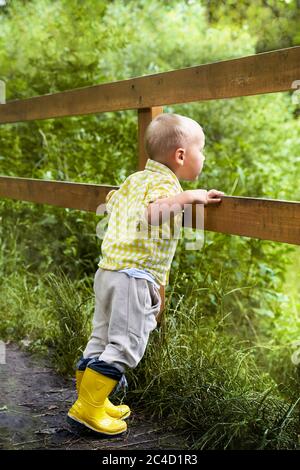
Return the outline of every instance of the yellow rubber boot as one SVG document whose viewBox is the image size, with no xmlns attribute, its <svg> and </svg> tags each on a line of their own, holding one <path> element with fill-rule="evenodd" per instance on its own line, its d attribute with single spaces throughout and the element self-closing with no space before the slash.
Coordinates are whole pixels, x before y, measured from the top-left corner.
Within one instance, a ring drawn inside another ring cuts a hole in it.
<svg viewBox="0 0 300 470">
<path fill-rule="evenodd" d="M 130 408 L 126 405 L 113 405 L 108 398 L 106 398 L 104 404 L 106 413 L 110 415 L 112 417 L 118 419 L 125 419 L 129 417 L 131 413 L 131 412 Z M 79 391 L 82 379 L 85 371 L 79 370 L 77 368 L 76 373 L 76 386 L 77 392 L 79 395 Z"/>
<path fill-rule="evenodd" d="M 126 431 L 127 425 L 125 421 L 113 418 L 106 413 L 104 402 L 115 386 L 118 382 L 88 367 L 84 372 L 80 386 L 79 395 L 77 400 L 68 412 L 68 417 L 72 420 L 79 423 L 100 434 L 109 435 L 119 435 Z"/>
</svg>

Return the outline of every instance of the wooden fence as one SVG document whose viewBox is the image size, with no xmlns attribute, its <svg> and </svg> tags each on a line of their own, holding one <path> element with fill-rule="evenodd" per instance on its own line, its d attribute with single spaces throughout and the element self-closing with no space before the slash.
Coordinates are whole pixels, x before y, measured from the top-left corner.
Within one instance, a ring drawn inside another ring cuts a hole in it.
<svg viewBox="0 0 300 470">
<path fill-rule="evenodd" d="M 0 105 L 0 124 L 8 123 L 124 110 L 137 109 L 138 128 L 139 170 L 144 169 L 147 158 L 143 145 L 143 139 L 146 127 L 154 117 L 163 112 L 163 106 L 190 102 L 220 99 L 287 91 L 293 92 L 292 84 L 296 80 L 300 80 L 300 46 L 288 48 L 230 60 L 222 61 L 161 73 L 77 89 L 20 100 L 11 101 Z M 205 230 L 294 244 L 300 244 L 300 202 L 255 198 L 224 196 L 221 205 L 204 207 L 204 226 Z M 113 186 L 52 181 L 4 176 L 0 176 L 0 197 L 3 197 L 95 212 L 97 207 L 104 202 L 109 191 L 119 187 Z M 162 310 L 164 305 L 164 290 L 161 286 Z M 195 227 L 195 216 L 190 226 Z"/>
</svg>

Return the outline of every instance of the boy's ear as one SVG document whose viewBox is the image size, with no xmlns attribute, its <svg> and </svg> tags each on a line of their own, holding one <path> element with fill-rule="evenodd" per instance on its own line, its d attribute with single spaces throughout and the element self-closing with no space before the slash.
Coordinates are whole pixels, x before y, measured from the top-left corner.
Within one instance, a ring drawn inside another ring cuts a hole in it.
<svg viewBox="0 0 300 470">
<path fill-rule="evenodd" d="M 183 148 L 178 148 L 175 153 L 176 161 L 180 164 L 182 164 L 184 162 L 185 154 L 185 149 Z"/>
</svg>

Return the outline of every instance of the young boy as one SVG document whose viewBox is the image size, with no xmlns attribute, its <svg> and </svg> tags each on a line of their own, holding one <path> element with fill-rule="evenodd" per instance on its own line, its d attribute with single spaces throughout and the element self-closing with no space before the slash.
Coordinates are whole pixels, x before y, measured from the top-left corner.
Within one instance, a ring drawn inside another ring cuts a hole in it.
<svg viewBox="0 0 300 470">
<path fill-rule="evenodd" d="M 178 180 L 195 181 L 201 173 L 205 157 L 202 153 L 205 141 L 203 130 L 197 122 L 187 117 L 176 114 L 161 114 L 150 123 L 145 134 L 145 147 L 148 157 L 145 170 L 131 174 L 123 183 L 118 190 L 112 190 L 106 197 L 106 208 L 109 218 L 108 227 L 101 246 L 102 254 L 94 280 L 95 304 L 92 333 L 77 367 L 76 373 L 78 398 L 69 411 L 68 416 L 71 421 L 78 422 L 102 435 L 117 435 L 126 431 L 127 426 L 124 420 L 131 412 L 127 405 L 114 406 L 107 398 L 118 383 L 125 380 L 124 374 L 126 367 L 135 368 L 143 357 L 150 333 L 156 326 L 156 317 L 160 310 L 161 302 L 159 287 L 168 283 L 171 264 L 179 239 L 171 236 L 160 237 L 162 228 L 169 227 L 168 222 L 174 223 L 177 228 L 182 226 L 182 213 L 185 204 L 199 203 L 207 205 L 221 202 L 222 192 L 213 189 L 209 191 L 200 189 L 183 191 Z"/>
</svg>

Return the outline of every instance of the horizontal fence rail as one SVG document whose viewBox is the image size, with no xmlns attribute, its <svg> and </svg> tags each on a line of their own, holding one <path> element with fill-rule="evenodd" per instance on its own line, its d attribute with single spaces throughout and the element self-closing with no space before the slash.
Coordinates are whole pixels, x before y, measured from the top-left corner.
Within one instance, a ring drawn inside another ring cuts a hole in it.
<svg viewBox="0 0 300 470">
<path fill-rule="evenodd" d="M 224 196 L 220 207 L 212 206 L 205 209 L 205 217 L 204 228 L 206 230 L 267 240 L 300 245 L 300 202 L 241 197 L 228 197 Z"/>
<path fill-rule="evenodd" d="M 61 207 L 81 210 L 85 211 L 96 212 L 98 205 L 105 202 L 105 198 L 109 191 L 113 189 L 118 189 L 118 186 L 101 185 L 82 183 L 54 181 L 31 179 L 16 177 L 0 176 L 0 197 L 5 197 L 17 200 L 53 205 Z"/>
<path fill-rule="evenodd" d="M 0 105 L 0 123 L 8 123 L 71 116 L 130 109 L 136 109 L 138 114 L 139 171 L 144 169 L 147 156 L 143 147 L 143 139 L 146 127 L 156 115 L 162 113 L 164 105 L 246 96 L 260 94 L 295 90 L 295 82 L 300 79 L 300 46 L 228 60 L 212 63 L 104 84 L 14 101 Z M 212 231 L 300 245 L 300 202 L 241 197 L 224 196 L 221 204 L 217 206 L 209 206 L 204 208 L 204 229 Z M 112 186 L 0 176 L 0 197 L 33 202 L 80 210 L 95 212 L 98 206 L 105 202 L 105 198 L 109 191 L 119 186 Z M 196 227 L 196 206 L 194 206 L 191 227 Z"/>
<path fill-rule="evenodd" d="M 240 197 L 224 196 L 220 205 L 204 207 L 204 230 L 262 239 L 293 244 L 300 244 L 300 202 Z M 113 186 L 68 182 L 52 181 L 0 176 L 0 197 L 7 197 L 13 199 L 53 205 L 61 207 L 94 212 L 100 204 L 105 203 L 105 198 L 111 189 L 118 189 L 118 186 Z M 189 225 L 183 220 L 186 226 L 196 228 L 196 213 L 193 209 L 192 223 Z"/>
<path fill-rule="evenodd" d="M 0 105 L 0 123 L 8 123 L 52 118 L 131 109 L 137 109 L 207 100 L 221 99 L 268 93 L 287 91 L 292 91 L 292 83 L 300 78 L 300 45 L 289 48 L 257 54 L 245 57 L 206 64 L 150 75 L 51 94 L 20 100 L 11 101 L 6 104 Z"/>
</svg>

